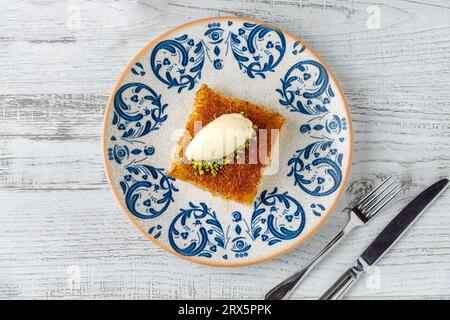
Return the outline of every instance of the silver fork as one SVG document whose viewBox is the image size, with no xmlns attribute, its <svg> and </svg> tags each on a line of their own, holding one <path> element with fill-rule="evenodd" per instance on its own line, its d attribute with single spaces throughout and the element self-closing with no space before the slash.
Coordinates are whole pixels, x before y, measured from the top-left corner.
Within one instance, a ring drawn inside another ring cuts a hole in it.
<svg viewBox="0 0 450 320">
<path fill-rule="evenodd" d="M 352 230 L 357 227 L 363 226 L 367 223 L 388 203 L 404 188 L 389 176 L 385 181 L 368 194 L 355 206 L 351 210 L 349 214 L 349 219 L 347 224 L 338 235 L 311 260 L 308 265 L 287 279 L 280 283 L 267 293 L 265 297 L 266 300 L 277 300 L 288 299 L 296 289 L 298 285 L 322 258 L 333 248 Z"/>
</svg>

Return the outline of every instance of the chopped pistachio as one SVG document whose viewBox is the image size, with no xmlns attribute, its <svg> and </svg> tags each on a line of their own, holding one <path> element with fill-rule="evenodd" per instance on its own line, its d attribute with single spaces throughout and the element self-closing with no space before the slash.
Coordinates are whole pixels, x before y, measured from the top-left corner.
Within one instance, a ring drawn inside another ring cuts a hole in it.
<svg viewBox="0 0 450 320">
<path fill-rule="evenodd" d="M 231 154 L 227 156 L 217 160 L 211 161 L 200 161 L 190 160 L 190 164 L 194 171 L 194 175 L 204 175 L 205 173 L 209 173 L 213 176 L 217 176 L 220 172 L 226 165 L 234 163 L 234 159 L 239 159 L 244 150 L 248 148 L 250 143 L 250 139 L 247 139 L 244 144 L 239 147 Z M 253 124 L 254 134 L 251 139 L 256 139 L 257 134 L 256 129 L 257 131 L 257 126 Z M 243 111 L 239 113 L 248 119 L 247 114 Z"/>
</svg>

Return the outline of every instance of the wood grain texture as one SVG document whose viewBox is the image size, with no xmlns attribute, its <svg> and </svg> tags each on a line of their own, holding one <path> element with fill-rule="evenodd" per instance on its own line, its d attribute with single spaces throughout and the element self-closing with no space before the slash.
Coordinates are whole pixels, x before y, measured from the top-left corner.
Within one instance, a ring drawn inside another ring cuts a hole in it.
<svg viewBox="0 0 450 320">
<path fill-rule="evenodd" d="M 114 299 L 183 298 L 261 298 L 267 290 L 299 268 L 336 234 L 347 218 L 341 210 L 388 175 L 397 176 L 407 186 L 396 203 L 391 205 L 367 227 L 356 231 L 314 271 L 295 294 L 294 298 L 316 298 L 351 264 L 358 254 L 396 213 L 404 205 L 426 186 L 450 172 L 450 2 L 441 0 L 411 1 L 336 1 L 303 0 L 245 1 L 240 0 L 200 1 L 27 1 L 10 0 L 3 3 L 0 14 L 0 177 L 0 299 L 41 298 L 110 298 Z M 194 19 L 218 15 L 246 16 L 274 23 L 298 35 L 325 59 L 340 81 L 351 107 L 355 136 L 354 160 L 348 190 L 335 213 L 319 231 L 301 247 L 275 261 L 242 268 L 211 268 L 182 261 L 167 254 L 144 239 L 124 217 L 109 189 L 103 171 L 100 144 L 100 135 L 103 110 L 117 77 L 132 57 L 150 40 L 171 28 Z M 349 294 L 348 298 L 450 298 L 450 192 L 446 192 L 377 266 L 373 274 L 364 277 Z M 379 6 L 381 21 L 380 29 L 369 29 L 367 8 L 372 4 Z M 79 273 L 81 281 L 70 284 L 71 276 Z M 79 24 L 73 22 L 79 11 Z"/>
</svg>

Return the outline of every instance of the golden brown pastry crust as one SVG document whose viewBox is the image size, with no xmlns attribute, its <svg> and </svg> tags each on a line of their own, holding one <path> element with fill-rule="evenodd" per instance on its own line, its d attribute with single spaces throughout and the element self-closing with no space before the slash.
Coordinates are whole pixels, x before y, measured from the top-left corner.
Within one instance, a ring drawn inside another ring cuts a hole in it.
<svg viewBox="0 0 450 320">
<path fill-rule="evenodd" d="M 262 176 L 262 170 L 265 165 L 263 159 L 258 159 L 257 164 L 249 164 L 247 149 L 245 154 L 246 160 L 243 164 L 234 163 L 226 165 L 215 177 L 208 173 L 201 175 L 195 175 L 192 167 L 184 156 L 184 150 L 192 139 L 194 135 L 194 122 L 201 121 L 203 127 L 213 120 L 223 114 L 244 112 L 246 115 L 258 129 L 267 129 L 267 155 L 270 161 L 272 147 L 271 142 L 271 129 L 281 130 L 285 121 L 283 117 L 277 113 L 260 106 L 235 98 L 224 97 L 216 91 L 203 84 L 196 94 L 193 110 L 188 119 L 183 137 L 179 140 L 179 147 L 169 171 L 169 175 L 175 178 L 194 184 L 194 185 L 210 192 L 214 195 L 219 195 L 228 200 L 233 200 L 240 203 L 251 204 L 256 195 L 258 186 Z"/>
</svg>

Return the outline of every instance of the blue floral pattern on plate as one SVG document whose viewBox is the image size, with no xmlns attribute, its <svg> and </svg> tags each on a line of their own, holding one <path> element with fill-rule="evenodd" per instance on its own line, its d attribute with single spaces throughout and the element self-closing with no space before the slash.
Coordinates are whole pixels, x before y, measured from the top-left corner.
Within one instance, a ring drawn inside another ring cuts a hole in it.
<svg viewBox="0 0 450 320">
<path fill-rule="evenodd" d="M 185 88 L 189 90 L 193 89 L 200 78 L 206 57 L 217 71 L 222 69 L 224 57 L 231 53 L 235 59 L 239 68 L 251 78 L 258 76 L 265 78 L 266 73 L 274 70 L 283 58 L 286 48 L 286 41 L 282 32 L 271 27 L 250 23 L 244 23 L 237 31 L 221 27 L 221 23 L 209 23 L 202 39 L 195 39 L 186 34 L 170 39 L 162 41 L 156 45 L 151 54 L 150 61 L 151 68 L 155 76 L 169 88 L 176 87 L 180 94 Z"/>
<path fill-rule="evenodd" d="M 106 168 L 113 189 L 129 215 L 149 237 L 180 255 L 196 262 L 218 265 L 250 264 L 275 256 L 294 246 L 309 235 L 311 230 L 321 222 L 338 196 L 350 166 L 349 159 L 351 135 L 345 101 L 334 79 L 320 61 L 297 39 L 272 26 L 250 20 L 235 18 L 216 18 L 199 22 L 171 33 L 158 42 L 151 45 L 133 62 L 114 92 L 105 114 L 105 147 Z M 220 199 L 167 175 L 177 138 L 171 138 L 175 129 L 182 127 L 190 110 L 185 105 L 191 104 L 196 88 L 204 81 L 208 83 L 212 80 L 233 88 L 247 87 L 248 100 L 262 103 L 282 114 L 287 120 L 286 132 L 282 133 L 282 150 L 280 167 L 274 176 L 263 178 L 263 186 L 251 207 L 231 202 L 224 206 Z M 266 86 L 264 92 L 257 91 L 257 86 Z"/>
</svg>

